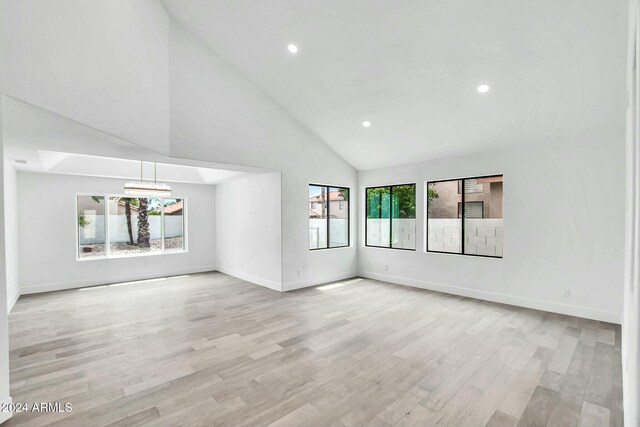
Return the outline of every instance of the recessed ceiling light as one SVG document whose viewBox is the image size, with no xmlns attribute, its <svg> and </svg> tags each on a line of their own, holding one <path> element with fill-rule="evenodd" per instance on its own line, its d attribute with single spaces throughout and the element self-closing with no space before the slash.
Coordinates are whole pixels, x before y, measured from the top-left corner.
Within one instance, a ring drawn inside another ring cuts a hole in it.
<svg viewBox="0 0 640 427">
<path fill-rule="evenodd" d="M 289 52 L 293 53 L 297 53 L 298 49 L 296 45 L 294 44 L 289 44 L 287 48 L 288 48 Z"/>
<path fill-rule="evenodd" d="M 371 125 L 372 124 L 368 121 L 363 121 L 362 124 L 364 127 L 370 127 Z"/>
<path fill-rule="evenodd" d="M 482 84 L 477 87 L 477 91 L 480 93 L 486 93 L 490 90 L 490 86 L 487 84 Z"/>
</svg>

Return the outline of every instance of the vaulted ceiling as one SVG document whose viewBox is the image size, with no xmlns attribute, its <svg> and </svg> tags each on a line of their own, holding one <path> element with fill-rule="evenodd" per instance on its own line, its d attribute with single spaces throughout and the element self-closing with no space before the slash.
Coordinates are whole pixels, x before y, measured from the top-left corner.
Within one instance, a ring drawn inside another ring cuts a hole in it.
<svg viewBox="0 0 640 427">
<path fill-rule="evenodd" d="M 272 0 L 265 2 L 250 0 L 162 0 L 171 18 L 191 31 L 221 57 L 359 170 L 529 143 L 543 144 L 594 133 L 622 132 L 624 128 L 627 2 L 623 0 L 396 0 Z M 480 95 L 475 88 L 485 82 L 492 90 Z M 292 54 L 286 49 L 289 42 L 298 45 L 298 54 Z M 369 129 L 362 126 L 364 120 L 371 122 Z"/>
</svg>

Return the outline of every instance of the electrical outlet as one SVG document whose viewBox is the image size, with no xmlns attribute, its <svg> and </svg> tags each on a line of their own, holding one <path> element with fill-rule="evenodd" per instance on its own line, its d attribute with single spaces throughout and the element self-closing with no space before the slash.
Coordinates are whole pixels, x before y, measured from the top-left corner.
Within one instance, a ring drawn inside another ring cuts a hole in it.
<svg viewBox="0 0 640 427">
<path fill-rule="evenodd" d="M 297 271 L 298 277 L 302 276 L 301 275 L 301 273 L 302 269 L 300 268 L 298 268 Z"/>
<path fill-rule="evenodd" d="M 244 263 L 242 261 L 240 264 L 240 268 L 242 271 L 244 267 Z"/>
<path fill-rule="evenodd" d="M 569 288 L 563 288 L 562 291 L 562 296 L 565 297 L 570 297 L 571 295 L 571 289 Z"/>
<path fill-rule="evenodd" d="M 389 265 L 387 264 L 384 265 L 384 270 L 387 271 L 389 270 Z"/>
</svg>

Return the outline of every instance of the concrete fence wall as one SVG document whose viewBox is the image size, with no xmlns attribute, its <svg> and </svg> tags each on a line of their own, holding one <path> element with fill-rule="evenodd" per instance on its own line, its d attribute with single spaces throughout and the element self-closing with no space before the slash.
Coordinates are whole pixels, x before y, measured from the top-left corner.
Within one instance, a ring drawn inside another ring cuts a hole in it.
<svg viewBox="0 0 640 427">
<path fill-rule="evenodd" d="M 465 222 L 465 252 L 468 254 L 473 254 L 495 256 L 502 256 L 503 252 L 503 219 L 467 219 Z M 458 219 L 428 219 L 428 250 L 450 252 L 461 252 L 461 231 L 462 221 Z"/>
<path fill-rule="evenodd" d="M 79 240 L 81 245 L 88 244 L 105 243 L 105 238 L 104 215 L 85 215 L 85 219 L 88 223 L 84 228 L 79 226 Z M 109 216 L 109 221 L 110 243 L 121 243 L 130 241 L 129 240 L 126 216 Z M 165 215 L 165 237 L 169 238 L 183 236 L 183 216 L 175 215 Z M 161 216 L 157 215 L 148 216 L 151 239 L 160 239 L 162 235 L 161 226 Z M 138 227 L 136 218 L 132 218 L 132 233 L 135 241 L 137 237 Z"/>
<path fill-rule="evenodd" d="M 309 232 L 310 248 L 323 248 L 327 247 L 327 219 L 314 219 L 309 219 Z M 331 246 L 344 246 L 349 242 L 348 237 L 348 220 L 346 219 L 330 218 L 329 222 L 331 230 Z"/>
<path fill-rule="evenodd" d="M 415 249 L 415 238 L 416 228 L 415 219 L 394 219 L 390 228 L 390 219 L 367 219 L 367 244 L 371 246 L 381 246 L 388 247 L 390 240 L 390 231 L 393 237 L 391 240 L 393 248 Z"/>
</svg>

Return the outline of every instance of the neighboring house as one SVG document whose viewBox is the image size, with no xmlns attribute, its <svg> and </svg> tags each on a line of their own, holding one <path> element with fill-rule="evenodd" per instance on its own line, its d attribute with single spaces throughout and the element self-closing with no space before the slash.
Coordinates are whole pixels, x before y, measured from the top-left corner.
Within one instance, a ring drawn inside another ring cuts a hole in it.
<svg viewBox="0 0 640 427">
<path fill-rule="evenodd" d="M 117 215 L 125 215 L 126 205 L 124 201 L 125 200 L 120 199 L 117 204 Z M 130 205 L 131 215 L 133 216 L 137 216 L 139 211 L 138 207 L 134 205 Z"/>
<path fill-rule="evenodd" d="M 109 211 L 111 215 L 126 215 L 125 208 L 125 201 L 121 198 L 110 198 L 109 203 Z M 138 215 L 138 207 L 130 204 L 132 218 Z"/>
<path fill-rule="evenodd" d="M 503 178 L 501 176 L 466 180 L 465 203 L 465 218 L 502 218 Z M 446 181 L 436 183 L 434 187 L 438 194 L 438 198 L 431 201 L 429 208 L 429 218 L 433 219 L 438 218 L 462 218 L 462 188 L 461 181 Z"/>
<path fill-rule="evenodd" d="M 183 215 L 183 200 L 180 200 L 176 202 L 176 203 L 165 206 L 164 210 L 164 214 L 167 215 Z"/>
<path fill-rule="evenodd" d="M 309 197 L 309 218 L 322 218 L 327 216 L 327 207 L 330 218 L 345 219 L 348 217 L 348 201 L 344 200 L 342 194 L 338 191 L 332 191 L 327 194 L 322 194 L 315 196 Z M 327 200 L 328 198 L 329 205 L 327 206 Z"/>
</svg>

